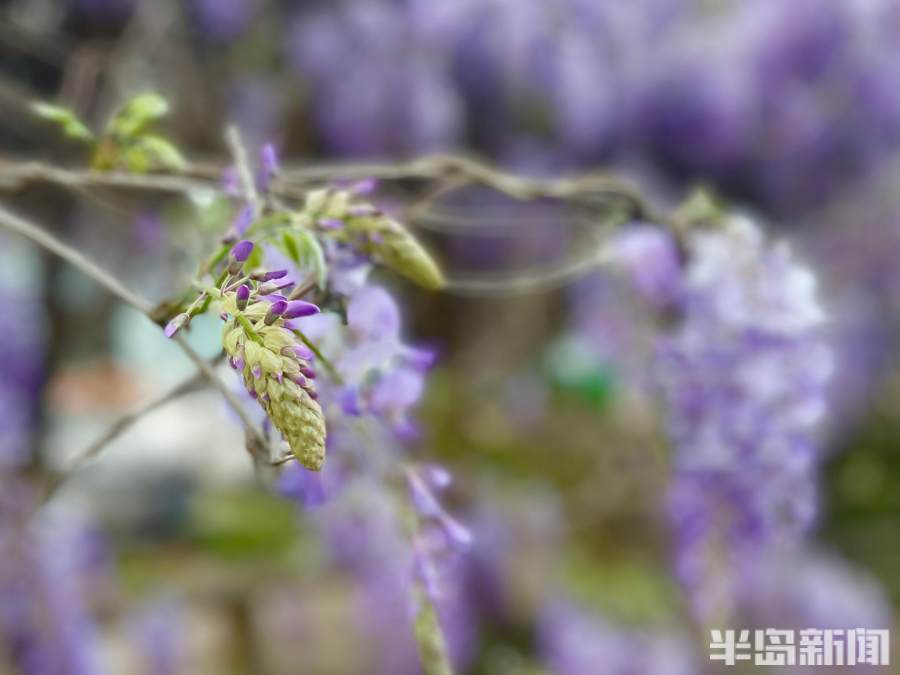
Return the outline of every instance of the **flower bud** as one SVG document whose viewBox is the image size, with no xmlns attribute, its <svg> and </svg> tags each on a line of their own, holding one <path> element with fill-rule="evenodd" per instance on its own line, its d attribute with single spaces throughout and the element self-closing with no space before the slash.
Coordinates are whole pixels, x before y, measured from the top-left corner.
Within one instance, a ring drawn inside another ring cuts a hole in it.
<svg viewBox="0 0 900 675">
<path fill-rule="evenodd" d="M 318 314 L 320 311 L 319 307 L 315 304 L 300 300 L 290 301 L 283 316 L 287 319 L 291 319 Z"/>
<path fill-rule="evenodd" d="M 293 280 L 287 279 L 285 280 L 276 280 L 266 281 L 258 286 L 257 293 L 262 296 L 268 295 L 293 285 Z"/>
<path fill-rule="evenodd" d="M 167 323 L 164 329 L 164 333 L 167 338 L 171 338 L 183 327 L 190 321 L 190 315 L 186 313 L 180 313 Z"/>
<path fill-rule="evenodd" d="M 238 309 L 242 311 L 246 309 L 249 300 L 250 294 L 250 288 L 246 285 L 242 285 L 237 289 L 236 294 L 236 304 Z"/>
<path fill-rule="evenodd" d="M 288 273 L 288 269 L 280 269 L 282 270 L 277 270 L 257 273 L 251 276 L 253 279 L 261 282 L 266 282 L 271 280 L 280 279 L 286 276 Z"/>
<path fill-rule="evenodd" d="M 264 319 L 265 325 L 272 325 L 280 316 L 284 315 L 289 305 L 287 301 L 279 299 L 271 303 Z"/>
<path fill-rule="evenodd" d="M 298 344 L 293 346 L 285 347 L 280 351 L 282 355 L 309 362 L 315 358 L 314 352 L 304 345 Z"/>
<path fill-rule="evenodd" d="M 244 264 L 254 249 L 254 243 L 248 240 L 243 240 L 237 244 L 231 249 L 230 256 L 230 261 L 228 271 L 231 274 L 236 274 L 240 272 Z"/>
<path fill-rule="evenodd" d="M 344 223 L 349 237 L 359 237 L 361 252 L 373 257 L 385 266 L 428 289 L 439 289 L 445 284 L 442 272 L 427 250 L 399 223 L 388 216 L 378 213 L 367 217 L 351 218 Z"/>
</svg>

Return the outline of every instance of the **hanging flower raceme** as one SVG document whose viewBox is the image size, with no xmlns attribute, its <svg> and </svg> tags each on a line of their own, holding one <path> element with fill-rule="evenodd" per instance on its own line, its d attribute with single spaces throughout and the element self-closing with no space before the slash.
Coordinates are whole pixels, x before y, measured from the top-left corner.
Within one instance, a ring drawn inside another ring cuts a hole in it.
<svg viewBox="0 0 900 675">
<path fill-rule="evenodd" d="M 679 576 L 691 594 L 697 614 L 706 619 L 730 611 L 736 588 L 752 570 L 752 561 L 763 552 L 798 541 L 815 516 L 815 473 L 820 456 L 815 431 L 826 410 L 826 387 L 831 370 L 831 353 L 823 335 L 824 312 L 817 298 L 813 273 L 797 261 L 786 244 L 767 244 L 761 231 L 748 218 L 730 217 L 720 229 L 694 234 L 687 243 L 689 263 L 683 281 L 682 319 L 676 329 L 661 340 L 657 373 L 668 402 L 668 431 L 674 446 L 673 475 L 669 498 L 670 517 L 676 532 L 676 563 Z"/>
<path fill-rule="evenodd" d="M 396 513 L 410 523 L 396 560 L 383 568 L 402 592 L 391 591 L 402 615 L 416 612 L 415 631 L 424 662 L 444 664 L 446 647 L 432 604 L 446 603 L 437 591 L 437 567 L 471 539 L 469 533 L 441 507 L 434 492 L 446 486 L 450 476 L 445 472 L 407 467 L 401 442 L 416 434 L 409 412 L 423 394 L 425 373 L 434 358 L 430 351 L 409 346 L 402 341 L 400 310 L 388 291 L 367 282 L 374 264 L 381 264 L 426 288 L 443 286 L 442 273 L 427 252 L 403 226 L 364 199 L 374 185 L 370 181 L 310 191 L 300 211 L 289 210 L 277 196 L 278 161 L 273 148 L 267 145 L 262 151 L 255 182 L 255 200 L 246 199 L 247 170 L 240 190 L 236 175 L 225 175 L 226 191 L 237 199 L 236 216 L 221 248 L 205 268 L 217 281 L 200 282 L 201 294 L 166 326 L 166 335 L 173 336 L 214 300 L 224 322 L 222 344 L 230 365 L 240 374 L 244 386 L 282 435 L 299 463 L 285 467 L 278 485 L 282 493 L 313 509 L 325 535 L 352 525 L 339 505 L 368 485 L 363 494 L 387 497 L 401 505 L 393 489 L 399 474 L 405 473 L 413 507 Z M 312 364 L 314 355 L 329 374 L 316 386 Z M 320 313 L 318 306 L 300 299 L 308 290 L 326 308 L 339 310 Z M 322 473 L 326 450 L 327 418 L 329 465 Z"/>
<path fill-rule="evenodd" d="M 445 510 L 436 493 L 446 489 L 453 479 L 447 470 L 438 466 L 407 467 L 406 480 L 412 505 L 418 522 L 413 540 L 415 570 L 432 602 L 437 603 L 443 598 L 439 571 L 441 563 L 457 553 L 467 550 L 472 541 L 472 534 Z"/>
<path fill-rule="evenodd" d="M 284 271 L 244 273 L 244 267 L 254 247 L 251 241 L 242 241 L 232 248 L 224 280 L 218 289 L 207 289 L 206 293 L 218 299 L 225 323 L 222 336 L 222 343 L 230 364 L 241 376 L 246 389 L 265 411 L 269 419 L 288 443 L 294 456 L 307 468 L 318 471 L 324 462 L 326 432 L 324 416 L 318 402 L 312 365 L 313 353 L 293 331 L 293 320 L 320 312 L 316 305 L 299 299 L 290 299 L 278 292 L 292 285 L 294 281 L 284 281 Z M 172 335 L 187 322 L 190 312 L 177 316 L 166 328 L 166 335 Z"/>
</svg>

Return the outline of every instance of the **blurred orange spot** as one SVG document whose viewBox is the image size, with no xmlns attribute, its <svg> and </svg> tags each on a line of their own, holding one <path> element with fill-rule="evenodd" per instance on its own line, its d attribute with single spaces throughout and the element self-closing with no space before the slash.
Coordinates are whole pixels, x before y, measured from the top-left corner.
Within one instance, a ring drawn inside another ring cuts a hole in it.
<svg viewBox="0 0 900 675">
<path fill-rule="evenodd" d="M 67 366 L 60 369 L 51 379 L 48 385 L 48 400 L 55 410 L 64 414 L 82 414 L 113 409 L 128 409 L 144 398 L 144 390 L 139 384 L 139 378 L 130 370 L 121 366 L 110 360 L 104 359 L 87 365 Z"/>
</svg>

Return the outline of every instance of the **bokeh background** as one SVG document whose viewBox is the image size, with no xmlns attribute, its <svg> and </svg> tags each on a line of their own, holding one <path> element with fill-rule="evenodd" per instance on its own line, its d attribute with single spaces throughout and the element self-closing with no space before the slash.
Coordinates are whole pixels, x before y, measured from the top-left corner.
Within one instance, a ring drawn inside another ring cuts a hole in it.
<svg viewBox="0 0 900 675">
<path fill-rule="evenodd" d="M 224 163 L 223 127 L 234 121 L 252 149 L 272 141 L 288 166 L 336 160 L 401 160 L 432 153 L 466 151 L 512 171 L 541 177 L 599 170 L 630 179 L 662 210 L 673 208 L 696 184 L 755 214 L 773 236 L 787 238 L 817 274 L 839 366 L 823 436 L 828 458 L 819 479 L 820 513 L 807 551 L 772 575 L 770 625 L 787 625 L 797 615 L 837 628 L 867 622 L 893 626 L 900 595 L 900 397 L 897 345 L 900 311 L 900 4 L 891 0 L 444 0 L 145 0 L 5 0 L 0 3 L 0 161 L 34 160 L 76 166 L 87 161 L 79 147 L 58 137 L 27 108 L 36 99 L 60 102 L 98 125 L 130 94 L 153 88 L 173 104 L 166 132 L 191 159 Z M 664 503 L 670 452 L 641 357 L 653 330 L 620 280 L 597 272 L 564 287 L 490 298 L 425 293 L 385 274 L 382 282 L 401 298 L 407 340 L 435 348 L 440 356 L 415 416 L 421 433 L 409 452 L 450 467 L 455 477 L 446 505 L 474 534 L 473 549 L 456 568 L 460 591 L 445 619 L 459 672 L 489 675 L 707 672 L 707 655 L 685 616 L 687 602 L 672 574 Z M 72 651 L 65 670 L 52 673 L 417 673 L 416 659 L 375 559 L 366 573 L 333 564 L 308 509 L 256 486 L 238 427 L 215 392 L 200 391 L 148 416 L 55 494 L 40 538 L 47 588 L 67 627 L 54 643 Z M 153 326 L 59 261 L 6 234 L 0 240 L 3 352 L 0 361 L 0 462 L 35 475 L 57 468 L 117 418 L 191 374 L 191 365 Z M 183 289 L 222 217 L 207 205 L 174 198 L 73 193 L 41 184 L 4 195 L 154 301 Z M 410 224 L 456 278 L 491 272 L 509 278 L 532 265 L 564 264 L 585 229 L 585 216 L 553 201 L 527 205 L 468 187 L 440 199 Z M 196 322 L 190 341 L 207 356 L 217 352 L 217 321 Z M 5 612 L 21 591 L 21 569 L 1 561 Z M 0 498 L 17 500 L 14 484 Z"/>
</svg>

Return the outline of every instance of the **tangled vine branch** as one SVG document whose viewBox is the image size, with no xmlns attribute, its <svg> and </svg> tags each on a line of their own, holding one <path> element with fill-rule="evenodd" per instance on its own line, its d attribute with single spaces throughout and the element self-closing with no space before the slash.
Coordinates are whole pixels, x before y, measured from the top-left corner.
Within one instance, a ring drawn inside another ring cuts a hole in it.
<svg viewBox="0 0 900 675">
<path fill-rule="evenodd" d="M 481 185 L 520 202 L 551 198 L 587 208 L 620 208 L 632 219 L 666 220 L 654 211 L 634 186 L 615 178 L 596 173 L 555 179 L 538 179 L 511 174 L 462 155 L 436 155 L 399 163 L 334 163 L 283 169 L 273 180 L 270 191 L 274 198 L 300 201 L 310 187 L 329 182 L 374 178 L 384 181 L 425 181 L 434 185 L 426 197 L 409 208 L 408 215 L 425 215 L 431 200 L 469 185 Z M 0 161 L 0 191 L 11 195 L 33 185 L 52 184 L 79 191 L 101 189 L 182 194 L 220 191 L 224 168 L 196 163 L 173 173 L 142 173 L 58 168 L 41 163 Z M 480 278 L 447 279 L 446 291 L 469 295 L 498 295 L 528 292 L 560 286 L 598 267 L 606 260 L 602 242 L 617 223 L 601 223 L 605 226 L 585 250 L 563 264 L 520 270 L 512 279 L 499 274 Z M 0 205 L 0 225 L 23 236 L 65 260 L 157 324 L 163 324 L 172 306 L 154 307 L 100 267 L 48 233 L 45 228 Z M 96 454 L 143 416 L 172 399 L 194 389 L 201 377 L 218 388 L 242 421 L 251 453 L 264 452 L 266 441 L 233 393 L 180 335 L 174 336 L 177 343 L 199 369 L 197 375 L 144 408 L 117 421 L 102 437 L 80 454 L 71 471 Z M 247 163 L 247 155 L 236 129 L 228 128 L 226 138 L 238 175 L 242 193 L 257 215 L 262 207 Z M 200 269 L 206 273 L 228 250 L 222 246 Z"/>
</svg>

